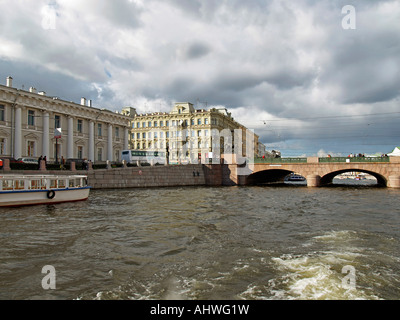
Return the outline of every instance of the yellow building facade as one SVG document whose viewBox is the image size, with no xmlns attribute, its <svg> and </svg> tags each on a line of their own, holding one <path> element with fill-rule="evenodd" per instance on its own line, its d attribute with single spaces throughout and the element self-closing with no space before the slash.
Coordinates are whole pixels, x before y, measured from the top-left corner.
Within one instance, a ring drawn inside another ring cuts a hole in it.
<svg viewBox="0 0 400 320">
<path fill-rule="evenodd" d="M 176 103 L 170 112 L 157 112 L 145 114 L 137 114 L 135 108 L 126 108 L 121 112 L 131 116 L 130 149 L 135 150 L 157 151 L 166 152 L 170 163 L 207 163 L 212 160 L 218 162 L 221 154 L 235 154 L 241 157 L 251 158 L 258 155 L 258 136 L 234 120 L 226 108 L 197 109 L 189 102 Z"/>
</svg>

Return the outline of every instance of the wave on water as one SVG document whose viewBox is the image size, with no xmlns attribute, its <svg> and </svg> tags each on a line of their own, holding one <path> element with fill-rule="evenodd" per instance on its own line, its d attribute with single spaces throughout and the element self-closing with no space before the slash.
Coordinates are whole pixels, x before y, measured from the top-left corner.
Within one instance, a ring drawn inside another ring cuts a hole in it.
<svg viewBox="0 0 400 320">
<path fill-rule="evenodd" d="M 239 296 L 245 299 L 295 300 L 376 300 L 380 299 L 375 290 L 370 286 L 377 284 L 371 279 L 365 264 L 372 258 L 368 254 L 355 245 L 358 239 L 358 233 L 350 231 L 332 231 L 314 237 L 308 242 L 303 245 L 301 253 L 287 253 L 280 256 L 271 258 L 272 266 L 275 270 L 275 276 L 269 280 L 267 285 L 252 284 Z"/>
</svg>

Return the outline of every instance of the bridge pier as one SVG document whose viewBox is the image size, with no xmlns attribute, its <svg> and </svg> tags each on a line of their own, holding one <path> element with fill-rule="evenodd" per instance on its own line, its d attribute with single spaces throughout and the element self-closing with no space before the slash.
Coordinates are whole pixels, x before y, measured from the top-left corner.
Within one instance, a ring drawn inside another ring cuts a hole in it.
<svg viewBox="0 0 400 320">
<path fill-rule="evenodd" d="M 400 188 L 400 175 L 391 175 L 393 176 L 389 176 L 389 178 L 387 186 L 390 188 Z"/>
<path fill-rule="evenodd" d="M 321 184 L 321 177 L 318 175 L 308 175 L 306 178 L 307 182 L 307 186 L 310 187 L 319 187 Z"/>
</svg>

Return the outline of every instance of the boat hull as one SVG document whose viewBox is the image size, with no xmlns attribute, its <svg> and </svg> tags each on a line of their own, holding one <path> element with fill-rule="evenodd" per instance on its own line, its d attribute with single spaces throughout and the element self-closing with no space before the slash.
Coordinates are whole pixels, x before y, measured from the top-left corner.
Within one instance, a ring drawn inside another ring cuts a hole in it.
<svg viewBox="0 0 400 320">
<path fill-rule="evenodd" d="M 37 190 L 8 191 L 4 191 L 0 192 L 0 207 L 17 207 L 33 205 L 50 204 L 54 204 L 68 202 L 74 202 L 87 200 L 89 196 L 90 187 L 81 187 L 83 188 L 65 189 Z"/>
</svg>

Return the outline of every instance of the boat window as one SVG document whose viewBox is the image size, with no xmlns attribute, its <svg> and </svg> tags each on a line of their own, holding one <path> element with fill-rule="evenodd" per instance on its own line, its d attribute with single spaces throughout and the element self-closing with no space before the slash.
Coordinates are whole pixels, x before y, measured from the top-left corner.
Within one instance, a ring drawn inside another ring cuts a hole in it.
<svg viewBox="0 0 400 320">
<path fill-rule="evenodd" d="M 75 179 L 69 179 L 69 188 L 74 188 L 76 186 L 75 181 Z"/>
<path fill-rule="evenodd" d="M 12 190 L 13 188 L 13 180 L 3 180 L 3 190 Z"/>
<path fill-rule="evenodd" d="M 58 188 L 65 188 L 66 187 L 65 180 L 58 180 Z"/>
<path fill-rule="evenodd" d="M 21 190 L 25 188 L 25 181 L 23 180 L 15 180 L 14 185 L 15 190 Z"/>
<path fill-rule="evenodd" d="M 54 179 L 50 180 L 50 188 L 54 189 L 57 188 L 57 180 L 52 180 Z"/>
<path fill-rule="evenodd" d="M 41 180 L 31 180 L 30 184 L 30 188 L 28 189 L 40 189 L 41 187 Z"/>
<path fill-rule="evenodd" d="M 76 187 L 76 188 L 81 186 L 81 180 L 80 178 L 76 178 L 74 179 L 70 179 L 70 187 Z"/>
<path fill-rule="evenodd" d="M 41 182 L 41 189 L 46 189 L 47 187 L 47 180 L 46 179 L 42 179 Z"/>
</svg>

